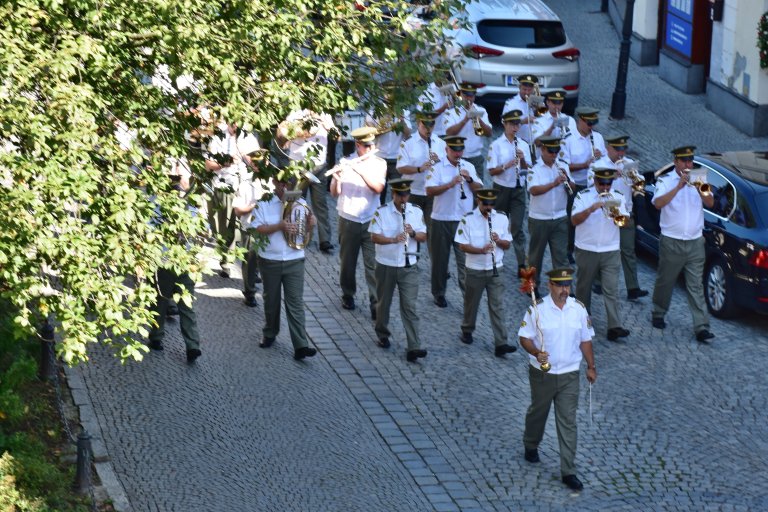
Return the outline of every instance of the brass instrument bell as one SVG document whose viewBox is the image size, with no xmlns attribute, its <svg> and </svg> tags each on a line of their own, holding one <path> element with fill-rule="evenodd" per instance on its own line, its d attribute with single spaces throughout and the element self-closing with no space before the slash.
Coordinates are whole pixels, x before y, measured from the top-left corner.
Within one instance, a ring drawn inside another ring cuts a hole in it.
<svg viewBox="0 0 768 512">
<path fill-rule="evenodd" d="M 297 190 L 293 191 L 285 191 L 283 199 L 282 219 L 287 222 L 295 224 L 296 228 L 295 232 L 289 233 L 284 231 L 283 234 L 287 245 L 296 250 L 303 249 L 311 242 L 312 236 L 312 226 L 309 220 L 311 214 L 309 208 L 305 205 L 297 201 L 302 195 L 302 191 Z"/>
<path fill-rule="evenodd" d="M 549 372 L 551 369 L 551 364 L 547 361 L 548 362 L 541 363 L 540 366 L 541 371 L 547 373 L 545 372 Z"/>
</svg>

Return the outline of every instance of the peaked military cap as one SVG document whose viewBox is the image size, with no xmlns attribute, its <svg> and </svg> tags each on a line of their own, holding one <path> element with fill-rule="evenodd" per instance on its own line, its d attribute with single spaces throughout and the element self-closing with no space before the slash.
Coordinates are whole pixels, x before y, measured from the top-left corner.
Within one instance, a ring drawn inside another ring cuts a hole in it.
<svg viewBox="0 0 768 512">
<path fill-rule="evenodd" d="M 566 94 L 564 90 L 555 90 L 544 93 L 544 97 L 549 100 L 564 101 L 565 99 Z"/>
<path fill-rule="evenodd" d="M 506 122 L 511 121 L 520 120 L 523 114 L 522 110 L 517 109 L 513 109 L 503 114 L 501 118 L 502 122 Z"/>
<path fill-rule="evenodd" d="M 542 145 L 542 146 L 550 148 L 559 148 L 561 144 L 561 139 L 557 137 L 547 136 L 549 137 L 542 137 L 539 139 Z"/>
<path fill-rule="evenodd" d="M 599 116 L 599 110 L 589 107 L 579 107 L 575 110 L 575 114 L 582 119 L 586 121 L 597 120 Z"/>
<path fill-rule="evenodd" d="M 607 168 L 597 168 L 593 170 L 595 180 L 603 181 L 606 180 L 611 181 L 617 178 L 617 173 L 615 169 Z"/>
<path fill-rule="evenodd" d="M 466 137 L 459 136 L 455 135 L 456 136 L 448 136 L 442 137 L 448 147 L 456 151 L 464 150 L 465 146 L 464 144 Z"/>
<path fill-rule="evenodd" d="M 416 119 L 423 122 L 428 124 L 430 122 L 434 123 L 439 114 L 433 111 L 417 111 L 415 115 Z"/>
<path fill-rule="evenodd" d="M 495 201 L 498 195 L 498 191 L 492 188 L 484 188 L 476 191 L 476 197 L 483 201 Z"/>
<path fill-rule="evenodd" d="M 684 146 L 677 148 L 673 149 L 672 152 L 675 158 L 694 157 L 694 152 L 696 148 L 695 146 Z"/>
<path fill-rule="evenodd" d="M 537 83 L 538 83 L 538 77 L 534 75 L 526 74 L 527 75 L 522 75 L 516 78 L 519 84 L 533 85 Z"/>
<path fill-rule="evenodd" d="M 405 192 L 410 191 L 412 180 L 404 178 L 397 178 L 388 181 L 388 185 L 390 186 L 392 191 L 397 192 Z"/>
<path fill-rule="evenodd" d="M 558 268 L 550 270 L 547 274 L 550 281 L 560 285 L 571 285 L 573 278 L 574 270 L 570 268 Z"/>
<path fill-rule="evenodd" d="M 476 94 L 477 90 L 477 85 L 473 83 L 467 82 L 462 82 L 459 86 L 459 90 L 463 93 L 472 94 Z"/>
<path fill-rule="evenodd" d="M 626 135 L 613 135 L 608 137 L 604 137 L 604 141 L 611 146 L 626 146 L 627 142 L 630 137 Z"/>
<path fill-rule="evenodd" d="M 366 126 L 351 131 L 350 134 L 356 141 L 361 143 L 365 145 L 370 145 L 374 142 L 376 134 L 378 133 L 376 128 Z"/>
</svg>

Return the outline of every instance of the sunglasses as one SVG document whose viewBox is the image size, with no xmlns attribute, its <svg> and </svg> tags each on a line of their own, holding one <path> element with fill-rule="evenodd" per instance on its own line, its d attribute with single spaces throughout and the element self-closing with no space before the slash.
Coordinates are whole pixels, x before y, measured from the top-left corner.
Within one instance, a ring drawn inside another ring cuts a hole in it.
<svg viewBox="0 0 768 512">
<path fill-rule="evenodd" d="M 560 148 L 561 147 L 545 147 L 546 151 L 551 154 L 556 154 L 559 152 Z"/>
<path fill-rule="evenodd" d="M 436 124 L 435 123 L 434 121 L 425 121 L 421 120 L 422 124 L 426 127 L 432 127 Z"/>
<path fill-rule="evenodd" d="M 629 146 L 613 146 L 614 150 L 619 151 L 626 151 L 628 147 Z"/>
<path fill-rule="evenodd" d="M 590 127 L 595 125 L 598 124 L 598 120 L 584 120 L 585 123 Z"/>
<path fill-rule="evenodd" d="M 612 185 L 612 180 L 598 180 L 595 182 L 599 185 L 605 186 L 609 186 Z"/>
<path fill-rule="evenodd" d="M 690 156 L 688 157 L 679 157 L 678 160 L 685 162 L 692 162 L 694 161 L 694 157 Z"/>
<path fill-rule="evenodd" d="M 493 200 L 482 200 L 481 203 L 484 206 L 493 206 L 495 205 L 495 201 Z"/>
<path fill-rule="evenodd" d="M 395 190 L 394 193 L 395 194 L 400 197 L 410 195 L 410 190 L 403 191 Z"/>
<path fill-rule="evenodd" d="M 554 104 L 557 105 L 563 104 L 563 100 L 556 100 L 550 99 L 547 101 L 549 101 Z"/>
<path fill-rule="evenodd" d="M 503 122 L 506 124 L 517 125 L 518 125 L 522 124 L 520 120 L 507 120 Z"/>
</svg>

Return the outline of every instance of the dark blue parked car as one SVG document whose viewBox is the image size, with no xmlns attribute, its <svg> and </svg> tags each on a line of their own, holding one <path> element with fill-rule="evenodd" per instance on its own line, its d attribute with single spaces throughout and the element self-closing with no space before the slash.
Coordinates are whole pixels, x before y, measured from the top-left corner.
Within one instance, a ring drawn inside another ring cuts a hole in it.
<svg viewBox="0 0 768 512">
<path fill-rule="evenodd" d="M 723 318 L 733 316 L 744 308 L 768 314 L 768 152 L 727 152 L 707 154 L 695 157 L 695 163 L 707 170 L 707 176 L 715 202 L 713 209 L 704 209 L 707 260 L 703 278 L 707 305 L 712 315 Z M 651 203 L 655 187 L 655 178 L 673 168 L 671 163 L 654 172 L 643 173 L 646 179 L 645 197 L 635 197 L 635 216 L 637 223 L 637 244 L 658 256 L 660 212 Z"/>
</svg>

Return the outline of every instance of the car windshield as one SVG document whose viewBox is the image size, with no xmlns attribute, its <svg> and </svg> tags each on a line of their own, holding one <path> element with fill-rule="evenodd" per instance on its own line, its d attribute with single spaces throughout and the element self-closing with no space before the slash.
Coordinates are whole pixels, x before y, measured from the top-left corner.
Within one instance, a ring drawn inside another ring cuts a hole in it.
<svg viewBox="0 0 768 512">
<path fill-rule="evenodd" d="M 566 38 L 562 23 L 555 21 L 511 20 L 483 20 L 478 25 L 478 32 L 482 40 L 493 45 L 514 48 L 549 48 L 561 46 L 566 43 Z"/>
</svg>

